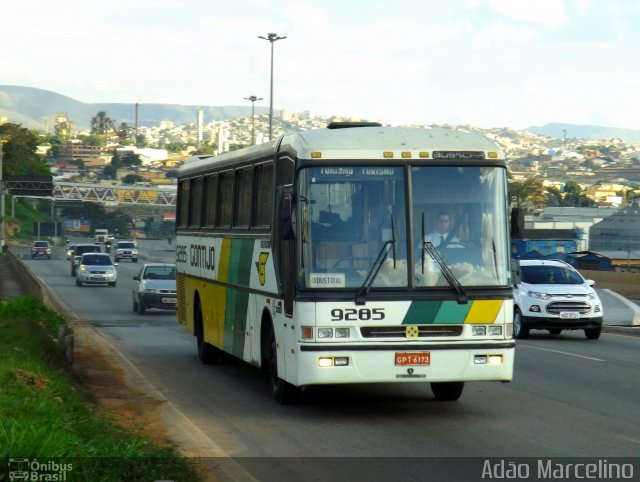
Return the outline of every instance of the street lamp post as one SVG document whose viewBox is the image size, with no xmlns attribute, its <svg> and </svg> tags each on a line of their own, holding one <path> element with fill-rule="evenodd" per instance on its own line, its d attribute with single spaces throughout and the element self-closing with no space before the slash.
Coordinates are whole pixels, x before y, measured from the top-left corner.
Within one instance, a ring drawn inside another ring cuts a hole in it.
<svg viewBox="0 0 640 482">
<path fill-rule="evenodd" d="M 271 45 L 271 64 L 270 87 L 270 98 L 269 121 L 269 140 L 272 140 L 273 109 L 273 46 L 274 42 L 287 38 L 285 35 L 281 37 L 274 33 L 268 33 L 267 37 L 261 36 L 257 37 L 269 41 Z"/>
<path fill-rule="evenodd" d="M 243 99 L 251 101 L 252 105 L 251 125 L 252 125 L 251 135 L 252 139 L 251 145 L 255 145 L 255 113 L 254 106 L 256 101 L 261 100 L 263 98 L 259 98 L 254 95 L 253 95 Z"/>
</svg>

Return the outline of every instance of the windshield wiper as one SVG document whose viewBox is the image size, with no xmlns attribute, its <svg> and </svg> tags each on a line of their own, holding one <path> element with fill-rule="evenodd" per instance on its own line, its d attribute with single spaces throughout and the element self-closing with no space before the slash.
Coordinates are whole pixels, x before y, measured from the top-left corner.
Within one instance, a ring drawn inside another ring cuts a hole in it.
<svg viewBox="0 0 640 482">
<path fill-rule="evenodd" d="M 451 271 L 446 263 L 443 259 L 438 251 L 430 241 L 426 241 L 425 238 L 424 211 L 422 214 L 422 237 L 423 241 L 422 258 L 422 274 L 425 275 L 425 251 L 436 261 L 443 275 L 449 284 L 457 293 L 457 300 L 459 304 L 466 304 L 468 300 L 468 296 L 464 289 L 459 281 Z"/>
<path fill-rule="evenodd" d="M 355 298 L 355 305 L 364 305 L 366 302 L 366 297 L 385 260 L 387 259 L 390 250 L 387 248 L 390 246 L 393 253 L 393 266 L 396 270 L 396 244 L 394 223 L 392 216 L 391 221 L 391 225 L 392 239 L 385 241 L 376 259 L 370 269 L 362 285 L 356 293 Z"/>
</svg>

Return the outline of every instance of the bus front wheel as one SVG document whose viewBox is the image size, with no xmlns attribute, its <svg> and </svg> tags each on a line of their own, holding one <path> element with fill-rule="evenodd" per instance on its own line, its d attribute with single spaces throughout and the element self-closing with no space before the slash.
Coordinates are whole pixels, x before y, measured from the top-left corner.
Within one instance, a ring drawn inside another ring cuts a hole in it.
<svg viewBox="0 0 640 482">
<path fill-rule="evenodd" d="M 464 382 L 431 382 L 431 389 L 437 401 L 453 401 L 458 400 L 462 393 L 464 386 Z"/>
<path fill-rule="evenodd" d="M 266 347 L 267 351 L 268 375 L 271 392 L 275 400 L 284 405 L 294 403 L 299 400 L 300 394 L 299 389 L 295 387 L 278 376 L 277 346 L 275 336 L 272 329 L 268 337 Z"/>
</svg>

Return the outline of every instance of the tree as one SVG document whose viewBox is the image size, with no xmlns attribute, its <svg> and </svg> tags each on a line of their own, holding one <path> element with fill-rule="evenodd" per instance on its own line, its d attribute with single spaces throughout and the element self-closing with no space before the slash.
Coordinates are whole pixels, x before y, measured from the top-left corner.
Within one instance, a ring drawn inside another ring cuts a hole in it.
<svg viewBox="0 0 640 482">
<path fill-rule="evenodd" d="M 24 128 L 17 124 L 7 123 L 0 126 L 0 136 L 3 140 L 3 179 L 9 179 L 15 176 L 28 176 L 51 175 L 50 168 L 46 161 L 36 154 L 39 139 L 39 135 L 33 131 Z"/>
<path fill-rule="evenodd" d="M 205 145 L 191 152 L 191 155 L 213 155 L 214 153 L 214 147 L 210 145 Z"/>
<path fill-rule="evenodd" d="M 138 154 L 132 153 L 128 153 L 122 157 L 121 160 L 122 164 L 129 167 L 134 166 L 138 166 L 142 165 L 142 161 L 140 155 Z"/>
<path fill-rule="evenodd" d="M 111 164 L 112 165 L 107 165 L 103 170 L 103 174 L 105 178 L 112 179 L 116 179 L 117 175 L 117 168 L 116 168 Z"/>
<path fill-rule="evenodd" d="M 133 184 L 137 182 L 144 182 L 145 178 L 137 174 L 131 174 L 124 176 L 121 180 L 123 184 Z"/>
<path fill-rule="evenodd" d="M 546 205 L 547 195 L 547 191 L 544 186 L 543 181 L 535 178 L 530 178 L 522 182 L 514 182 L 509 184 L 509 192 L 510 196 L 517 196 L 520 201 L 520 206 L 529 211 L 537 207 Z"/>
<path fill-rule="evenodd" d="M 101 204 L 90 202 L 86 202 L 78 205 L 65 206 L 61 212 L 63 218 L 70 219 L 89 219 L 93 228 L 105 228 L 112 232 L 116 230 L 124 236 L 129 231 L 128 226 L 132 221 L 131 216 L 125 213 L 123 209 L 118 209 L 114 211 L 107 212 Z"/>
<path fill-rule="evenodd" d="M 78 135 L 78 139 L 82 140 L 85 145 L 89 146 L 93 146 L 104 147 L 106 144 L 106 140 L 104 136 L 92 134 L 93 135 Z"/>
<path fill-rule="evenodd" d="M 577 182 L 573 181 L 567 181 L 564 187 L 563 192 L 565 193 L 564 198 L 564 206 L 572 206 L 579 207 L 584 205 L 589 206 L 591 203 L 584 193 L 584 191 L 581 186 Z"/>
<path fill-rule="evenodd" d="M 53 134 L 49 134 L 44 136 L 41 136 L 40 141 L 41 144 L 47 144 L 51 146 L 48 153 L 48 157 L 52 159 L 58 159 L 60 154 L 61 146 L 64 145 L 65 141 L 60 135 Z"/>
<path fill-rule="evenodd" d="M 167 143 L 164 147 L 170 152 L 175 153 L 180 153 L 184 149 L 185 145 L 184 143 L 178 143 L 180 142 L 171 142 Z"/>
</svg>

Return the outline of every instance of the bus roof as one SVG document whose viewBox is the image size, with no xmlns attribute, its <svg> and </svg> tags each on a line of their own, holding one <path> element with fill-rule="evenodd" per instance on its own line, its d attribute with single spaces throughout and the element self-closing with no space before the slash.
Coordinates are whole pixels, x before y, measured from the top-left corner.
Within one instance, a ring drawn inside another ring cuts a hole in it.
<svg viewBox="0 0 640 482">
<path fill-rule="evenodd" d="M 338 129 L 317 129 L 286 134 L 279 140 L 226 153 L 216 156 L 200 155 L 189 158 L 179 170 L 179 177 L 188 176 L 214 164 L 221 167 L 227 164 L 231 165 L 240 160 L 271 158 L 278 151 L 291 152 L 301 159 L 313 160 L 328 159 L 419 159 L 424 152 L 431 154 L 435 151 L 481 151 L 486 154 L 492 151 L 494 160 L 504 159 L 504 153 L 497 144 L 480 133 L 436 127 L 432 128 L 367 126 Z"/>
<path fill-rule="evenodd" d="M 389 127 L 364 127 L 360 128 L 336 129 L 321 129 L 285 135 L 279 150 L 284 150 L 289 146 L 295 150 L 299 158 L 310 159 L 312 152 L 329 153 L 328 158 L 366 158 L 381 159 L 385 158 L 384 152 L 393 152 L 393 158 L 401 158 L 401 152 L 464 151 L 487 151 L 497 152 L 500 159 L 504 157 L 498 145 L 481 134 L 471 132 L 441 128 Z M 353 151 L 361 151 L 364 155 L 357 154 Z"/>
</svg>

